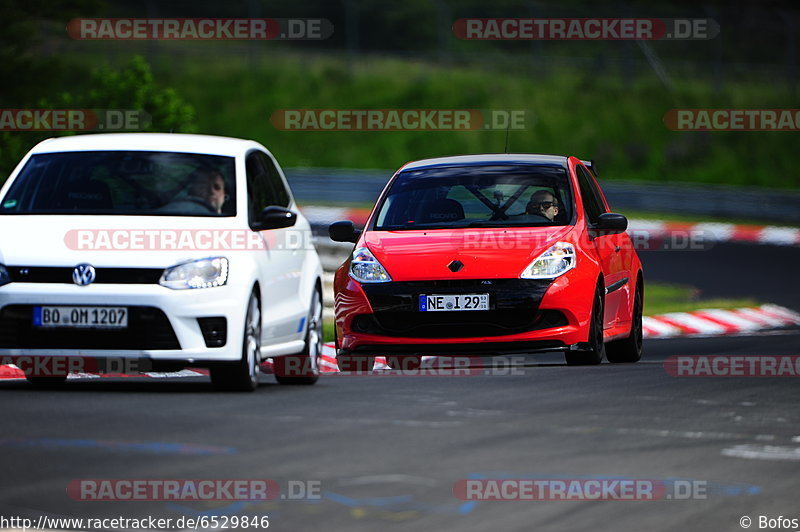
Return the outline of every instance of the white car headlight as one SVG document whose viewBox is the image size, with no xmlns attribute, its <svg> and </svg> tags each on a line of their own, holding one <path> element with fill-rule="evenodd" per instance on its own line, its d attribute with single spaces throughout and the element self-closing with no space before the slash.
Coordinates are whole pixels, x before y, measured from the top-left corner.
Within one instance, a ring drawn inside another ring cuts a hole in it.
<svg viewBox="0 0 800 532">
<path fill-rule="evenodd" d="M 391 282 L 391 278 L 386 270 L 366 247 L 362 247 L 353 252 L 352 260 L 350 266 L 350 276 L 359 281 L 365 283 Z"/>
<path fill-rule="evenodd" d="M 576 261 L 576 256 L 574 246 L 566 242 L 557 242 L 546 251 L 539 256 L 530 264 L 526 267 L 520 275 L 520 278 L 529 279 L 551 279 L 559 276 L 575 267 Z"/>
<path fill-rule="evenodd" d="M 228 279 L 228 259 L 221 257 L 212 257 L 183 263 L 166 269 L 158 284 L 173 289 L 183 289 L 206 288 L 221 286 L 226 284 Z"/>
</svg>

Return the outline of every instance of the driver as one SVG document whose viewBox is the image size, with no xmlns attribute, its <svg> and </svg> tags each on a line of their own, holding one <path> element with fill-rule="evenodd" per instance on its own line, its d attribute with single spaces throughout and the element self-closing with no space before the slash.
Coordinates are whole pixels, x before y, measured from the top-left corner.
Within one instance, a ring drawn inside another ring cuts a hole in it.
<svg viewBox="0 0 800 532">
<path fill-rule="evenodd" d="M 541 189 L 533 193 L 526 207 L 526 214 L 543 216 L 552 222 L 559 212 L 557 201 L 555 197 L 549 190 Z"/>
<path fill-rule="evenodd" d="M 174 200 L 159 210 L 165 210 L 189 214 L 221 213 L 223 205 L 228 198 L 225 191 L 225 182 L 223 176 L 216 170 L 205 168 L 200 168 L 191 174 L 185 197 Z"/>
<path fill-rule="evenodd" d="M 224 179 L 220 173 L 214 170 L 202 169 L 198 169 L 194 174 L 188 190 L 190 197 L 196 198 L 201 200 L 208 204 L 213 212 L 217 213 L 221 213 L 223 204 L 226 200 L 225 187 Z"/>
</svg>

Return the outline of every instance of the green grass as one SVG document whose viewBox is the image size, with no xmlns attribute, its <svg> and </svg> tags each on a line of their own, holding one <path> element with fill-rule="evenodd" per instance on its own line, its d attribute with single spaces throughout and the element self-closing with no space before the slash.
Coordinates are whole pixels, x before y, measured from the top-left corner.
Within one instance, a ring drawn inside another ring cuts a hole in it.
<svg viewBox="0 0 800 532">
<path fill-rule="evenodd" d="M 672 312 L 684 312 L 696 310 L 714 308 L 727 309 L 756 306 L 761 304 L 755 300 L 747 298 L 721 299 L 702 299 L 700 290 L 690 285 L 651 283 L 647 283 L 645 290 L 644 315 L 654 315 Z"/>
<path fill-rule="evenodd" d="M 323 321 L 323 338 L 324 342 L 334 342 L 334 323 L 332 319 L 327 319 Z"/>
<path fill-rule="evenodd" d="M 676 181 L 792 188 L 800 188 L 800 173 L 795 172 L 792 158 L 779 155 L 795 152 L 795 134 L 787 132 L 675 132 L 666 128 L 661 118 L 672 108 L 768 108 L 793 107 L 791 94 L 773 85 L 730 78 L 720 94 L 715 94 L 710 83 L 692 79 L 676 79 L 674 93 L 667 92 L 651 74 L 643 75 L 628 87 L 616 75 L 599 76 L 576 70 L 552 68 L 544 75 L 531 75 L 530 69 L 489 69 L 484 66 L 449 66 L 416 60 L 362 57 L 349 60 L 341 57 L 286 53 L 264 54 L 252 61 L 245 56 L 210 56 L 202 61 L 173 61 L 165 49 L 154 69 L 158 82 L 174 88 L 196 109 L 198 132 L 252 138 L 268 145 L 284 166 L 300 166 L 395 169 L 410 160 L 443 155 L 504 151 L 505 131 L 334 132 L 280 131 L 269 122 L 273 112 L 283 109 L 523 109 L 529 112 L 531 127 L 510 133 L 510 151 L 568 154 L 597 159 L 603 179 L 641 180 L 664 183 Z"/>
</svg>

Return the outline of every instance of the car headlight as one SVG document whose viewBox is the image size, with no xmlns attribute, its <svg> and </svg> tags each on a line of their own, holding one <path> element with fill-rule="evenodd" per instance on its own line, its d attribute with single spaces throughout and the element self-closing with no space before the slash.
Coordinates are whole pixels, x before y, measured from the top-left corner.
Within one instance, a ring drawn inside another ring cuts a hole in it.
<svg viewBox="0 0 800 532">
<path fill-rule="evenodd" d="M 557 242 L 546 251 L 540 255 L 530 264 L 526 267 L 520 275 L 520 278 L 531 279 L 549 279 L 557 277 L 575 267 L 576 261 L 576 256 L 574 246 L 566 242 Z"/>
<path fill-rule="evenodd" d="M 0 265 L 0 286 L 2 286 L 9 283 L 10 281 L 10 276 L 7 269 L 1 263 Z"/>
<path fill-rule="evenodd" d="M 365 246 L 354 251 L 350 265 L 350 275 L 358 281 L 365 283 L 391 282 L 391 278 L 386 270 Z"/>
<path fill-rule="evenodd" d="M 160 285 L 173 289 L 183 289 L 206 288 L 221 286 L 226 284 L 228 279 L 228 259 L 221 257 L 212 257 L 183 263 L 166 269 L 159 281 Z"/>
</svg>

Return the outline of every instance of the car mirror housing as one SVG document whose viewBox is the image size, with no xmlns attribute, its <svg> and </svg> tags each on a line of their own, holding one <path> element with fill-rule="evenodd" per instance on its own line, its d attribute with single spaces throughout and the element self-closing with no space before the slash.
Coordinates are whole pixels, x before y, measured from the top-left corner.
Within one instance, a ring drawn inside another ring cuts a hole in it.
<svg viewBox="0 0 800 532">
<path fill-rule="evenodd" d="M 628 220 L 624 215 L 615 213 L 603 213 L 598 218 L 592 229 L 600 235 L 605 235 L 618 234 L 624 232 L 628 226 Z"/>
<path fill-rule="evenodd" d="M 294 226 L 297 220 L 297 214 L 287 208 L 276 206 L 268 206 L 262 210 L 256 223 L 254 229 L 259 230 L 266 230 L 290 227 Z"/>
<path fill-rule="evenodd" d="M 345 221 L 339 221 L 334 223 L 329 226 L 329 235 L 332 241 L 345 242 L 356 243 L 362 231 L 356 231 L 352 221 L 347 220 Z"/>
</svg>

